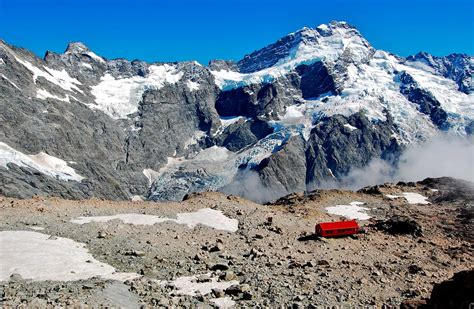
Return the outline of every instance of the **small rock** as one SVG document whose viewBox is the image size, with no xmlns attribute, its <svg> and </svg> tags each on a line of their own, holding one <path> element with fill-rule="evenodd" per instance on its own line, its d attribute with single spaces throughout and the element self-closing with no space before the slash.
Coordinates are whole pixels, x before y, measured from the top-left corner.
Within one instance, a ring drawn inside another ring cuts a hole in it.
<svg viewBox="0 0 474 309">
<path fill-rule="evenodd" d="M 369 281 L 365 278 L 362 278 L 358 280 L 358 283 L 361 284 L 367 284 L 368 282 Z"/>
<path fill-rule="evenodd" d="M 250 285 L 246 284 L 241 284 L 240 287 L 242 292 L 246 292 L 250 291 Z"/>
<path fill-rule="evenodd" d="M 230 271 L 226 271 L 224 277 L 222 278 L 226 281 L 229 281 L 237 279 L 237 277 L 234 272 Z"/>
<path fill-rule="evenodd" d="M 317 260 L 317 265 L 322 266 L 330 266 L 329 262 L 326 260 L 319 260 L 318 262 Z"/>
<path fill-rule="evenodd" d="M 139 257 L 145 256 L 145 252 L 143 251 L 138 250 L 135 250 L 127 252 L 124 254 L 126 255 L 132 256 Z"/>
<path fill-rule="evenodd" d="M 217 298 L 221 298 L 225 296 L 225 294 L 223 290 L 218 288 L 216 288 L 212 289 L 212 291 L 213 295 Z"/>
<path fill-rule="evenodd" d="M 225 289 L 225 294 L 234 296 L 238 296 L 242 291 L 239 285 L 233 285 Z"/>
<path fill-rule="evenodd" d="M 108 233 L 102 230 L 101 229 L 98 233 L 97 239 L 98 238 L 106 238 L 108 234 Z"/>
<path fill-rule="evenodd" d="M 210 269 L 214 271 L 218 270 L 222 270 L 224 271 L 229 269 L 229 266 L 227 264 L 221 263 L 217 263 L 217 264 L 212 265 Z"/>
<path fill-rule="evenodd" d="M 415 274 L 420 272 L 421 270 L 422 272 L 422 268 L 417 265 L 412 265 L 408 266 L 408 272 L 411 274 Z"/>
<path fill-rule="evenodd" d="M 218 245 L 216 245 L 212 247 L 209 249 L 209 252 L 216 252 L 221 251 L 221 247 Z"/>
</svg>

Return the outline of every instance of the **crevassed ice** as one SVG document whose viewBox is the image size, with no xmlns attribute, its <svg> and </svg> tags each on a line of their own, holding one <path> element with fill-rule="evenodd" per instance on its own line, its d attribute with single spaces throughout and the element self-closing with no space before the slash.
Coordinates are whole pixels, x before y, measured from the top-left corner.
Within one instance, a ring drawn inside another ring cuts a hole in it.
<svg viewBox="0 0 474 309">
<path fill-rule="evenodd" d="M 107 279 L 123 281 L 139 277 L 137 273 L 123 273 L 117 272 L 115 268 L 107 264 L 98 261 L 89 253 L 84 244 L 76 242 L 68 238 L 56 237 L 50 237 L 50 235 L 31 231 L 0 231 L 0 241 L 1 245 L 0 256 L 0 281 L 4 281 L 8 280 L 12 274 L 18 274 L 24 279 L 28 279 L 36 281 L 44 281 L 48 280 L 59 281 L 71 281 L 90 278 L 97 276 Z"/>
<path fill-rule="evenodd" d="M 26 155 L 14 149 L 2 142 L 0 142 L 0 166 L 8 168 L 7 163 L 13 163 L 19 166 L 30 167 L 46 175 L 63 180 L 72 180 L 80 182 L 84 178 L 79 174 L 63 160 L 45 153 L 41 152 L 35 155 Z"/>
<path fill-rule="evenodd" d="M 91 92 L 96 98 L 95 104 L 87 104 L 91 108 L 100 110 L 107 114 L 114 119 L 124 118 L 128 115 L 138 110 L 138 104 L 141 99 L 144 92 L 150 88 L 158 89 L 163 87 L 167 83 L 172 84 L 177 82 L 183 77 L 183 72 L 178 72 L 176 66 L 166 64 L 162 65 L 153 65 L 149 66 L 149 73 L 147 77 L 137 76 L 116 79 L 111 74 L 105 74 L 101 79 L 100 83 L 93 87 Z"/>
</svg>

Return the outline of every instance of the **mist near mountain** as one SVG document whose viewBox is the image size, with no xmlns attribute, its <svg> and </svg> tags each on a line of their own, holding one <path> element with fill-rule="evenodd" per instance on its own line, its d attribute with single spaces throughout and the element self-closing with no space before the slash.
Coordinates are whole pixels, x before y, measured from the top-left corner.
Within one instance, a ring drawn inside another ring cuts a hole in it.
<svg viewBox="0 0 474 309">
<path fill-rule="evenodd" d="M 441 134 L 429 141 L 409 146 L 397 160 L 397 164 L 393 164 L 387 160 L 376 158 L 372 160 L 363 168 L 353 168 L 346 176 L 339 179 L 329 180 L 318 184 L 310 183 L 307 187 L 307 191 L 318 189 L 343 189 L 358 190 L 364 187 L 388 182 L 411 181 L 416 181 L 431 177 L 442 177 L 447 176 L 474 182 L 474 137 L 464 138 L 445 134 Z M 230 194 L 242 196 L 257 202 L 263 203 L 274 200 L 291 192 L 271 190 L 262 183 L 257 172 L 249 170 L 239 174 L 232 183 L 225 187 L 221 191 Z"/>
<path fill-rule="evenodd" d="M 469 181 L 474 182 L 474 140 L 472 137 L 468 138 L 455 137 L 450 135 L 440 135 L 424 143 L 412 145 L 405 150 L 401 155 L 399 159 L 398 164 L 394 166 L 383 160 L 378 158 L 373 160 L 365 167 L 361 169 L 354 169 L 345 177 L 340 182 L 338 187 L 352 189 L 359 189 L 365 186 L 386 182 L 413 181 L 421 180 L 428 177 L 439 177 L 448 176 Z"/>
</svg>

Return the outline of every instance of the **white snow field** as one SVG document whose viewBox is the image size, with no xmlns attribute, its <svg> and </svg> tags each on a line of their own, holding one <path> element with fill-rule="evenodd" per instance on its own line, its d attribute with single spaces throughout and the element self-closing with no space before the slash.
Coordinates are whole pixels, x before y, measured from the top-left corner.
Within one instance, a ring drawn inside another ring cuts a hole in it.
<svg viewBox="0 0 474 309">
<path fill-rule="evenodd" d="M 37 281 L 44 281 L 48 280 L 57 281 L 71 281 L 90 278 L 97 276 L 107 279 L 122 281 L 139 277 L 137 273 L 125 273 L 117 272 L 115 268 L 107 264 L 98 261 L 89 253 L 84 244 L 76 242 L 68 238 L 56 237 L 37 232 L 29 231 L 0 231 L 0 281 L 8 281 L 11 275 L 16 274 L 20 275 L 23 279 L 27 279 Z"/>
<path fill-rule="evenodd" d="M 38 77 L 44 77 L 47 81 L 56 85 L 67 91 L 74 91 L 84 93 L 81 89 L 78 88 L 78 85 L 82 85 L 77 79 L 73 78 L 63 69 L 61 71 L 52 69 L 47 67 L 40 68 L 25 60 L 19 58 L 13 53 L 15 55 L 15 59 L 33 73 L 33 80 L 35 84 Z"/>
<path fill-rule="evenodd" d="M 80 182 L 84 178 L 79 174 L 63 160 L 45 153 L 41 152 L 35 155 L 26 155 L 14 149 L 2 142 L 0 142 L 0 166 L 8 169 L 7 163 L 13 163 L 19 166 L 29 167 L 51 177 L 58 178 L 65 181 L 71 180 Z"/>
<path fill-rule="evenodd" d="M 343 216 L 349 219 L 367 220 L 371 218 L 371 217 L 365 212 L 371 209 L 365 207 L 361 207 L 358 205 L 362 205 L 365 203 L 356 201 L 354 202 L 349 203 L 349 205 L 339 205 L 328 207 L 326 207 L 327 212 L 331 214 L 342 216 Z"/>
<path fill-rule="evenodd" d="M 124 224 L 141 225 L 153 225 L 159 223 L 171 221 L 180 224 L 186 225 L 191 229 L 195 227 L 199 224 L 219 230 L 234 232 L 238 231 L 238 220 L 226 217 L 221 211 L 215 210 L 208 208 L 204 208 L 195 212 L 187 213 L 178 213 L 176 219 L 143 214 L 118 214 L 110 216 L 101 216 L 81 217 L 71 220 L 72 223 L 83 224 L 94 222 L 107 222 L 113 220 L 121 220 Z"/>
<path fill-rule="evenodd" d="M 427 201 L 428 197 L 426 197 L 420 194 L 411 192 L 405 192 L 401 194 L 403 195 L 389 195 L 391 194 L 384 195 L 388 198 L 393 199 L 401 198 L 405 198 L 409 204 L 429 204 L 431 203 Z"/>
<path fill-rule="evenodd" d="M 427 200 L 428 198 L 420 194 L 416 193 L 408 192 L 404 192 L 403 195 L 408 202 L 408 203 L 413 204 L 430 204 Z"/>
<path fill-rule="evenodd" d="M 96 104 L 88 104 L 89 108 L 100 110 L 107 114 L 114 119 L 126 118 L 126 116 L 138 110 L 138 104 L 142 97 L 144 91 L 150 88 L 156 89 L 160 89 L 166 84 L 172 84 L 177 82 L 183 77 L 183 72 L 179 72 L 174 65 L 163 64 L 165 65 L 153 65 L 149 66 L 149 73 L 146 77 L 138 76 L 117 79 L 109 74 L 102 75 L 100 83 L 93 87 L 91 92 L 96 98 Z"/>
</svg>

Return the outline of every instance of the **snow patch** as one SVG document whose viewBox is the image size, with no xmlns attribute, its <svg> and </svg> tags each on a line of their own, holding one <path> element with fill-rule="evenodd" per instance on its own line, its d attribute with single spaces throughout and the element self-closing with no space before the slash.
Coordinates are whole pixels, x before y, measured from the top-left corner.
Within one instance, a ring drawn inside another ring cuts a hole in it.
<svg viewBox="0 0 474 309">
<path fill-rule="evenodd" d="M 151 169 L 145 169 L 144 168 L 143 173 L 148 180 L 149 182 L 150 187 L 154 181 L 158 178 L 159 174 L 160 173 Z"/>
<path fill-rule="evenodd" d="M 242 116 L 238 116 L 234 117 L 220 117 L 221 124 L 223 127 L 227 127 L 237 122 L 241 119 L 247 120 L 247 118 Z"/>
<path fill-rule="evenodd" d="M 0 76 L 12 85 L 19 90 L 21 90 L 17 85 L 3 74 L 0 74 Z M 1 57 L 0 60 L 2 60 Z"/>
<path fill-rule="evenodd" d="M 233 285 L 239 284 L 239 282 L 235 280 L 229 281 L 224 281 L 218 282 L 218 279 L 215 277 L 211 277 L 209 282 L 198 282 L 198 275 L 190 276 L 179 277 L 170 283 L 179 290 L 171 292 L 174 294 L 194 296 L 198 294 L 202 295 L 206 295 L 211 293 L 213 289 L 220 289 L 224 290 Z M 206 275 L 210 276 L 210 272 Z"/>
<path fill-rule="evenodd" d="M 189 147 L 190 146 L 198 144 L 201 139 L 206 136 L 206 132 L 205 131 L 197 130 L 193 135 L 193 136 L 184 142 L 184 147 L 185 149 Z"/>
<path fill-rule="evenodd" d="M 348 128 L 351 132 L 352 131 L 359 129 L 358 128 L 353 126 L 349 124 L 344 124 L 344 127 Z"/>
<path fill-rule="evenodd" d="M 195 91 L 200 89 L 200 87 L 199 83 L 189 80 L 188 80 L 186 84 L 189 90 L 191 91 Z"/>
<path fill-rule="evenodd" d="M 408 203 L 413 204 L 430 204 L 427 200 L 428 198 L 420 194 L 411 192 L 404 192 L 403 195 L 408 202 Z"/>
<path fill-rule="evenodd" d="M 40 231 L 45 229 L 43 227 L 35 226 L 29 226 L 28 228 L 32 229 L 33 230 Z"/>
<path fill-rule="evenodd" d="M 137 273 L 125 273 L 117 272 L 115 268 L 107 264 L 98 261 L 89 253 L 84 244 L 76 242 L 68 238 L 56 237 L 41 233 L 29 231 L 0 231 L 0 238 L 1 247 L 0 254 L 0 281 L 7 281 L 12 274 L 18 274 L 24 279 L 39 281 L 44 281 L 48 280 L 57 281 L 71 281 L 91 278 L 97 276 L 107 279 L 122 281 L 139 277 Z"/>
<path fill-rule="evenodd" d="M 390 199 L 405 198 L 409 204 L 430 204 L 427 200 L 428 198 L 420 194 L 411 192 L 405 192 L 401 194 L 403 195 L 391 195 L 389 194 L 385 195 L 386 197 Z"/>
<path fill-rule="evenodd" d="M 76 86 L 81 84 L 77 79 L 73 78 L 63 69 L 60 71 L 45 67 L 41 69 L 29 62 L 21 59 L 15 56 L 15 59 L 33 73 L 33 80 L 36 85 L 37 77 L 43 77 L 48 81 L 68 91 L 75 91 L 83 93 L 83 91 Z"/>
<path fill-rule="evenodd" d="M 229 297 L 223 297 L 219 298 L 214 298 L 209 300 L 215 304 L 217 308 L 224 309 L 231 308 L 235 306 L 236 302 L 231 299 L 233 298 Z"/>
<path fill-rule="evenodd" d="M 142 201 L 144 200 L 142 196 L 138 195 L 134 195 L 131 197 L 131 201 Z"/>
<path fill-rule="evenodd" d="M 96 97 L 96 104 L 87 104 L 90 108 L 102 111 L 115 119 L 126 118 L 128 115 L 137 111 L 139 102 L 142 98 L 143 93 L 148 89 L 160 89 L 166 84 L 173 84 L 179 81 L 183 77 L 183 72 L 178 72 L 176 66 L 165 64 L 163 65 L 153 65 L 149 66 L 149 73 L 147 77 L 136 76 L 116 79 L 111 74 L 105 74 L 101 79 L 100 83 L 92 87 L 91 93 Z"/>
<path fill-rule="evenodd" d="M 153 225 L 159 223 L 170 221 L 179 224 L 187 225 L 191 229 L 200 224 L 219 230 L 234 232 L 238 230 L 238 220 L 228 218 L 220 211 L 208 208 L 204 208 L 192 213 L 178 213 L 175 219 L 165 217 L 161 217 L 153 215 L 139 214 L 120 214 L 109 216 L 101 216 L 81 217 L 71 220 L 72 223 L 83 224 L 94 222 L 107 222 L 113 220 L 121 220 L 124 224 L 141 225 Z"/>
<path fill-rule="evenodd" d="M 45 100 L 49 98 L 55 99 L 61 101 L 67 102 L 70 103 L 70 100 L 69 95 L 66 95 L 65 99 L 50 93 L 46 90 L 45 89 L 37 88 L 36 95 L 37 98 L 40 99 Z"/>
<path fill-rule="evenodd" d="M 48 176 L 67 181 L 71 180 L 80 182 L 85 178 L 75 172 L 76 171 L 63 160 L 45 153 L 41 152 L 35 155 L 26 155 L 14 149 L 2 142 L 0 142 L 0 166 L 8 169 L 7 164 L 12 163 L 20 166 L 32 168 Z"/>
<path fill-rule="evenodd" d="M 348 204 L 350 205 L 338 205 L 329 207 L 325 207 L 328 213 L 346 217 L 346 218 L 350 219 L 367 220 L 371 218 L 366 212 L 367 211 L 371 209 L 367 208 L 358 206 L 366 203 L 360 202 L 352 202 Z"/>
<path fill-rule="evenodd" d="M 97 55 L 91 51 L 87 51 L 89 52 L 83 53 L 87 55 L 96 61 L 103 63 L 106 63 L 106 61 L 101 57 Z"/>
<path fill-rule="evenodd" d="M 328 31 L 329 29 L 329 28 L 326 24 L 322 24 L 317 27 L 317 28 L 323 31 Z"/>
<path fill-rule="evenodd" d="M 91 70 L 93 69 L 91 65 L 88 63 L 81 63 L 81 66 L 85 67 Z"/>
<path fill-rule="evenodd" d="M 298 119 L 304 117 L 304 116 L 300 109 L 299 111 L 298 105 L 291 105 L 293 106 L 288 106 L 286 109 L 285 115 L 280 119 L 284 120 L 293 119 Z"/>
<path fill-rule="evenodd" d="M 230 157 L 233 153 L 226 148 L 217 146 L 213 146 L 208 148 L 201 151 L 195 158 L 201 162 L 216 162 L 223 161 Z"/>
<path fill-rule="evenodd" d="M 220 120 L 221 124 L 214 134 L 211 135 L 215 136 L 221 134 L 227 127 L 237 122 L 241 119 L 243 119 L 246 121 L 249 119 L 243 116 L 234 116 L 232 117 L 220 117 Z"/>
</svg>

